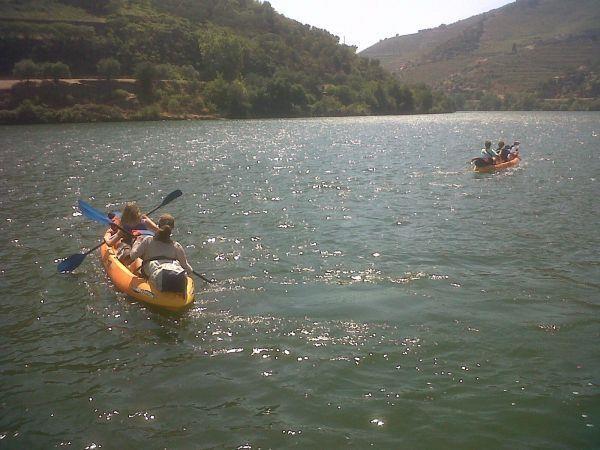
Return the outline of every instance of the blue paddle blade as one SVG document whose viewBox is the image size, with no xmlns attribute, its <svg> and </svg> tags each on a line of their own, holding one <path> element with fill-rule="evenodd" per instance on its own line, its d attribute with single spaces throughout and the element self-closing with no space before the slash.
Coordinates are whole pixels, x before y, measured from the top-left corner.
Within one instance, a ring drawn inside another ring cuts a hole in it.
<svg viewBox="0 0 600 450">
<path fill-rule="evenodd" d="M 87 254 L 75 254 L 60 262 L 57 267 L 57 270 L 62 273 L 71 272 L 81 264 L 85 258 Z"/>
<path fill-rule="evenodd" d="M 79 199 L 78 204 L 79 209 L 83 215 L 90 219 L 104 224 L 109 225 L 114 224 L 107 216 L 107 215 L 96 209 L 87 203 Z"/>
</svg>

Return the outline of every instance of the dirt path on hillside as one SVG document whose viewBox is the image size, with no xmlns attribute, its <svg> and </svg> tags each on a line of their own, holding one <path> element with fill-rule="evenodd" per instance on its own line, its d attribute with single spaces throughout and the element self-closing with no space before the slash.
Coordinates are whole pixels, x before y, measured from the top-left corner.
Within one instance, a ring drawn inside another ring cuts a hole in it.
<svg viewBox="0 0 600 450">
<path fill-rule="evenodd" d="M 18 79 L 0 79 L 0 90 L 7 90 L 11 89 L 14 85 L 25 80 Z M 80 84 L 86 81 L 102 81 L 102 78 L 70 78 L 66 79 L 60 79 L 59 81 L 70 84 Z M 137 80 L 129 78 L 119 78 L 111 81 L 113 81 L 128 83 L 133 83 Z M 39 84 L 43 81 L 52 81 L 49 79 L 31 79 L 30 81 L 35 84 Z"/>
</svg>

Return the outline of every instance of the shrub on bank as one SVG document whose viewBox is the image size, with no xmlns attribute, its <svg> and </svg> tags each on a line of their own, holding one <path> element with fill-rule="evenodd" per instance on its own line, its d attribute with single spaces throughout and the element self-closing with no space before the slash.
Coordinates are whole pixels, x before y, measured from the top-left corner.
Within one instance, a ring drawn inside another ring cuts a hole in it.
<svg viewBox="0 0 600 450">
<path fill-rule="evenodd" d="M 44 105 L 40 105 L 29 99 L 26 99 L 14 110 L 15 114 L 15 119 L 17 123 L 45 123 L 52 122 L 54 112 L 50 110 Z"/>
<path fill-rule="evenodd" d="M 124 113 L 118 108 L 107 105 L 91 104 L 77 104 L 72 107 L 57 110 L 55 114 L 55 121 L 60 123 L 77 122 L 96 122 L 119 121 L 124 120 Z"/>
<path fill-rule="evenodd" d="M 20 79 L 25 80 L 29 83 L 29 80 L 38 76 L 41 71 L 39 67 L 35 62 L 30 59 L 23 59 L 15 64 L 13 68 L 13 75 Z"/>
<path fill-rule="evenodd" d="M 130 117 L 131 119 L 136 120 L 158 120 L 162 118 L 161 110 L 159 104 L 154 104 L 143 107 L 139 110 L 134 112 Z"/>
<path fill-rule="evenodd" d="M 126 119 L 122 111 L 118 108 L 107 105 L 91 104 L 77 104 L 71 107 L 59 109 L 51 109 L 42 104 L 37 104 L 33 101 L 28 99 L 22 102 L 18 107 L 12 110 L 0 110 L 0 123 L 5 124 L 48 123 L 92 122 L 119 121 Z"/>
<path fill-rule="evenodd" d="M 17 115 L 15 110 L 0 110 L 0 124 L 12 124 L 16 123 L 16 121 Z"/>
</svg>

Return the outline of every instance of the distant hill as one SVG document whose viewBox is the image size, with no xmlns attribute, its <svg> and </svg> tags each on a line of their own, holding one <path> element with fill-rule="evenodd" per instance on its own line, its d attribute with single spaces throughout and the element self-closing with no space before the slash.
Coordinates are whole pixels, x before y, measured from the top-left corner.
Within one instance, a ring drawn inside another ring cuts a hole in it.
<svg viewBox="0 0 600 450">
<path fill-rule="evenodd" d="M 267 1 L 239 0 L 0 0 L 0 78 L 17 77 L 26 81 L 0 93 L 0 122 L 107 120 L 196 117 L 274 117 L 427 113 L 453 110 L 453 105 L 442 95 L 435 94 L 426 86 L 406 87 L 375 61 L 356 56 L 356 48 L 340 44 L 339 39 L 328 32 L 287 18 L 275 11 Z M 86 81 L 67 83 L 61 80 L 69 77 Z M 137 83 L 117 82 L 119 78 L 136 79 Z"/>
<path fill-rule="evenodd" d="M 600 98 L 600 0 L 519 0 L 501 8 L 448 25 L 444 24 L 434 29 L 422 30 L 415 34 L 388 38 L 363 51 L 360 55 L 380 60 L 383 67 L 390 70 L 406 83 L 422 81 L 451 93 L 461 93 L 470 98 L 480 98 L 483 93 L 490 93 L 502 97 L 527 93 L 543 98 L 584 97 Z"/>
</svg>

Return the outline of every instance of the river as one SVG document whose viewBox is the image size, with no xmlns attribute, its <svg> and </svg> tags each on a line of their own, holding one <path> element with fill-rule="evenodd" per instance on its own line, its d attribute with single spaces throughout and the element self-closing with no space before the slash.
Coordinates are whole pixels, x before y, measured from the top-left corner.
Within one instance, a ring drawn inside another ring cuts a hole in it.
<svg viewBox="0 0 600 450">
<path fill-rule="evenodd" d="M 600 445 L 600 316 L 600 136 L 600 113 L 505 112 L 417 116 L 234 121 L 118 123 L 0 127 L 0 417 L 0 448 L 136 449 L 141 448 L 498 448 L 591 449 Z M 57 274 L 56 262 L 97 244 L 104 228 L 83 218 L 75 208 L 80 198 L 105 211 L 115 211 L 131 199 L 149 211 L 175 188 L 185 194 L 163 209 L 176 217 L 176 239 L 184 245 L 193 268 L 218 281 L 212 285 L 199 284 L 194 307 L 179 314 L 156 311 L 114 291 L 96 254 L 90 255 L 72 275 Z M 515 169 L 487 175 L 470 173 L 467 160 L 478 155 L 485 139 L 520 140 L 523 162 Z"/>
</svg>

